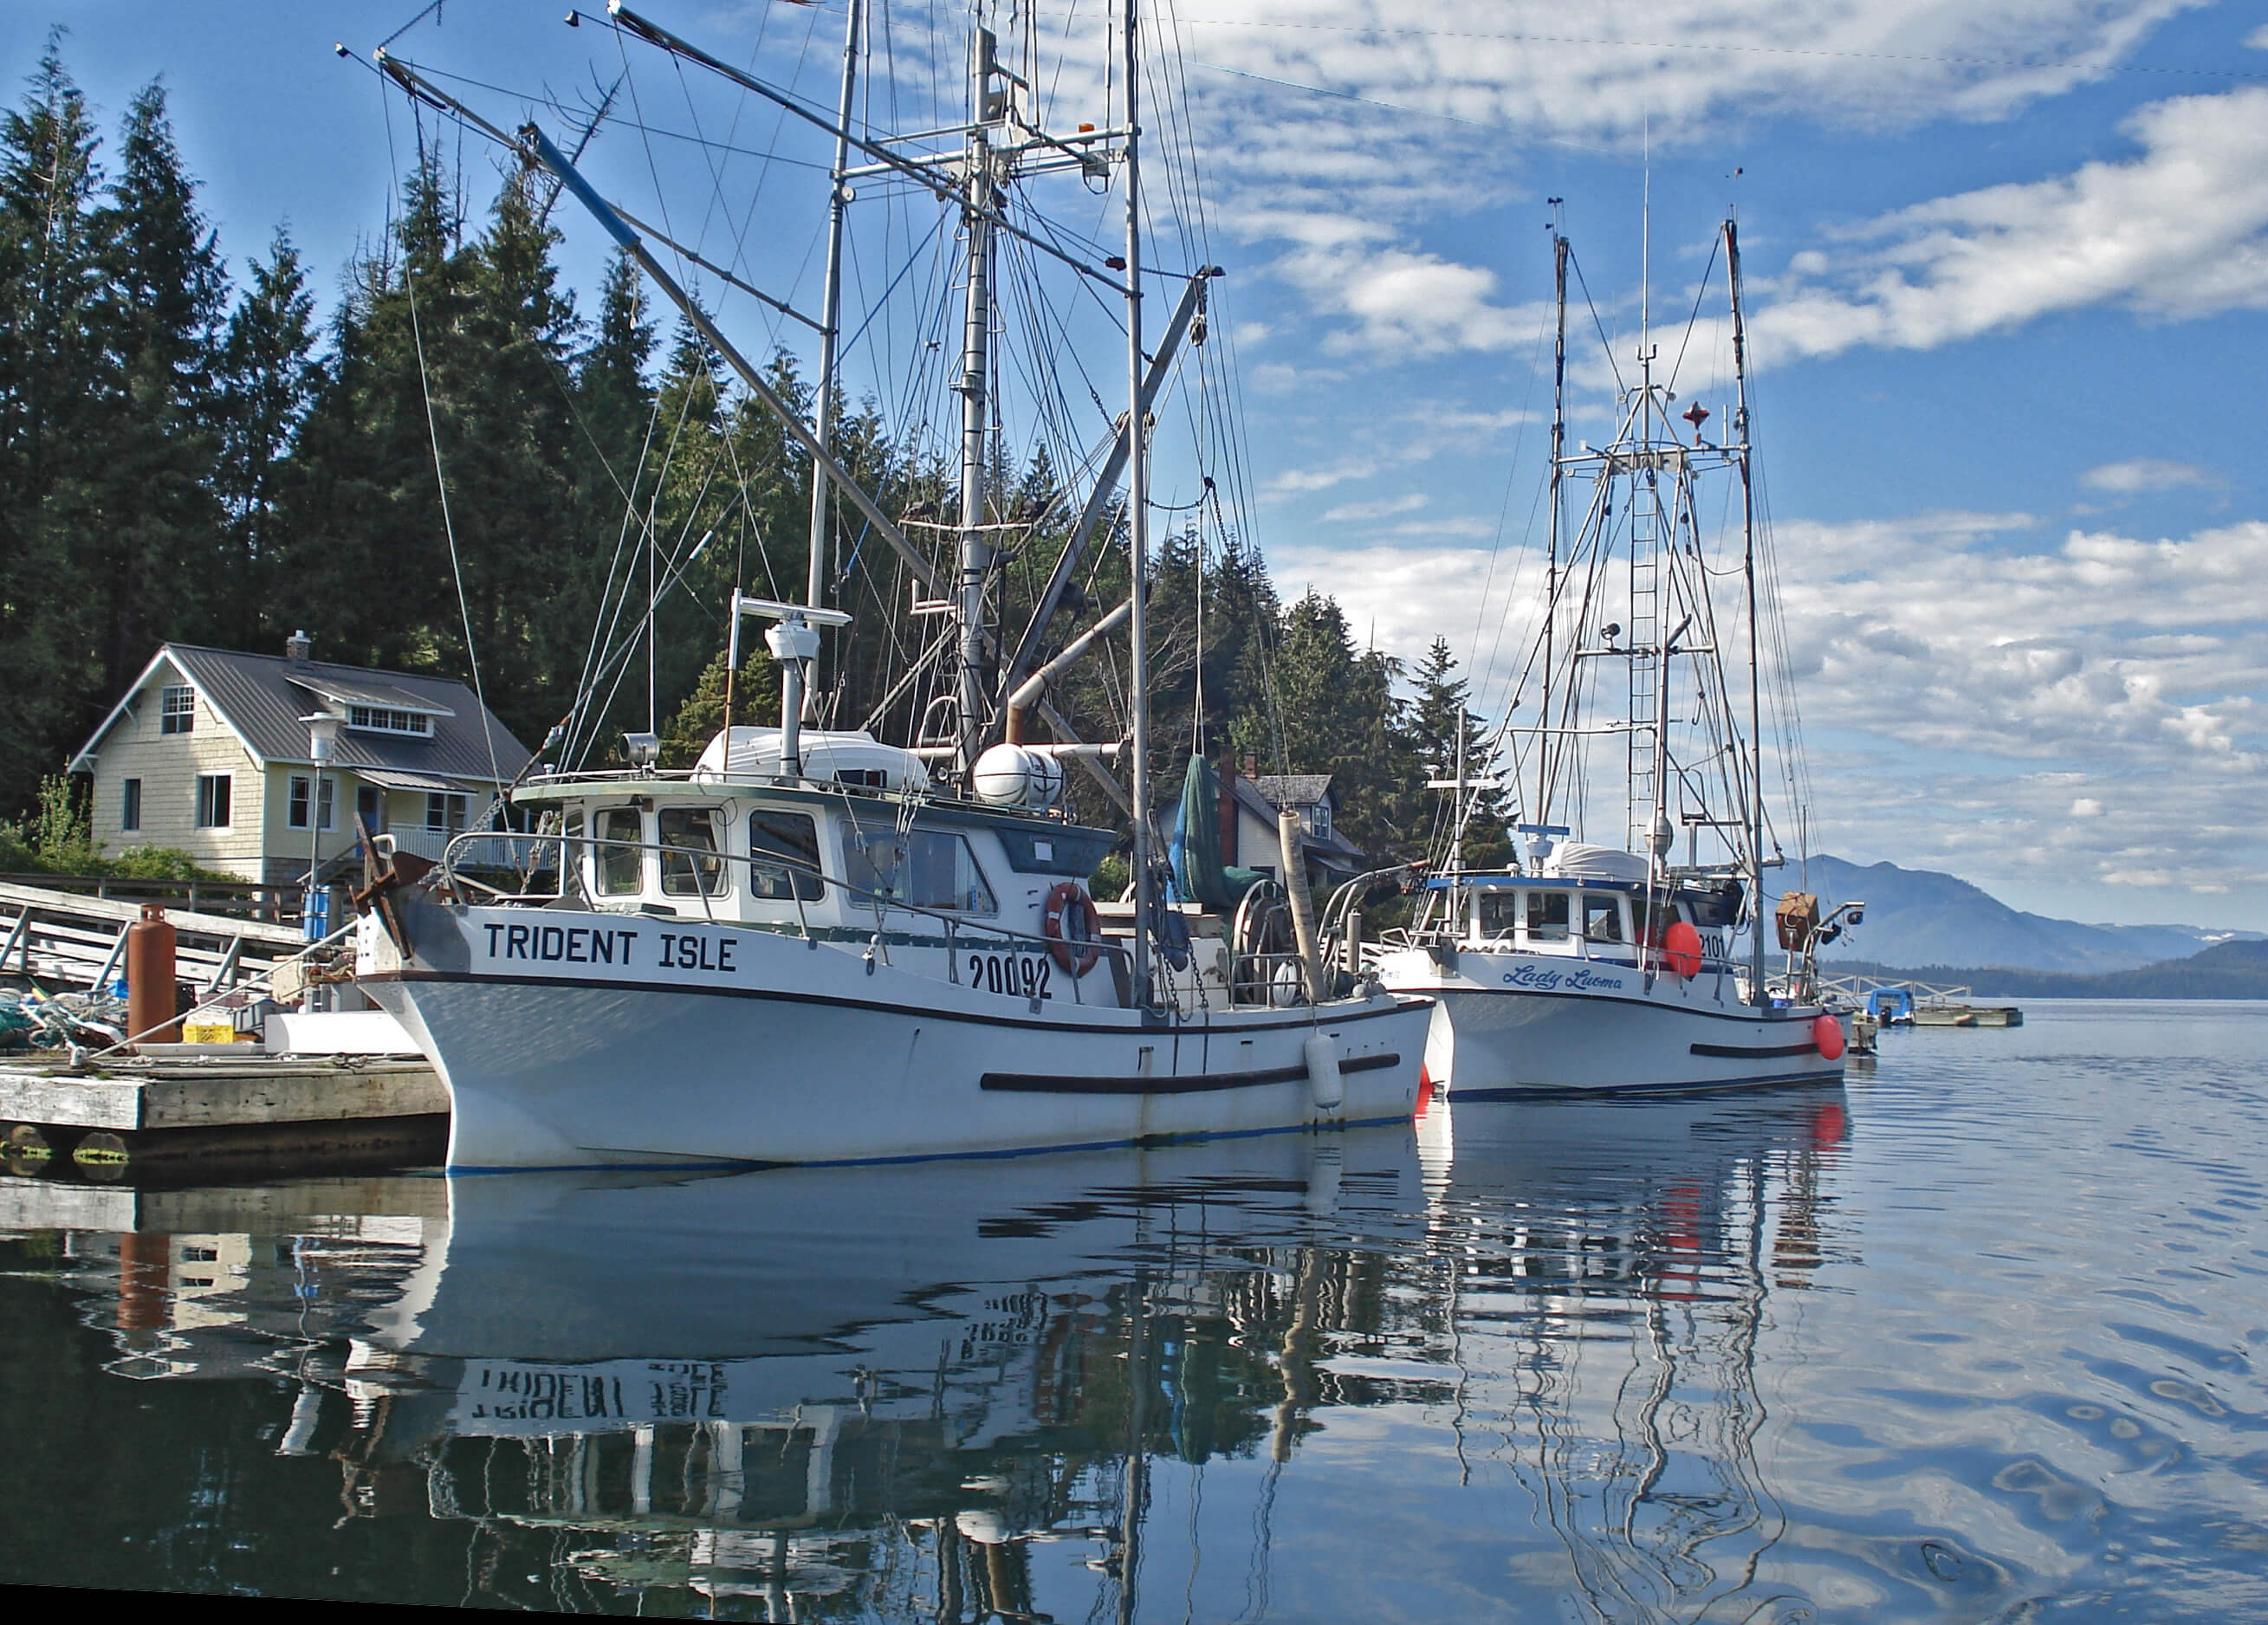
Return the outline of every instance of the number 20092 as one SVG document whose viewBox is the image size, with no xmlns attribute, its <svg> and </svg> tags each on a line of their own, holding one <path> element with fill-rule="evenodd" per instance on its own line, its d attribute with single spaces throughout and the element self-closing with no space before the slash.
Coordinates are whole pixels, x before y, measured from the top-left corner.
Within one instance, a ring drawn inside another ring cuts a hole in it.
<svg viewBox="0 0 2268 1625">
<path fill-rule="evenodd" d="M 1049 998 L 1053 966 L 1044 958 L 986 953 L 969 953 L 967 963 L 969 984 L 974 989 L 1033 998 Z"/>
</svg>

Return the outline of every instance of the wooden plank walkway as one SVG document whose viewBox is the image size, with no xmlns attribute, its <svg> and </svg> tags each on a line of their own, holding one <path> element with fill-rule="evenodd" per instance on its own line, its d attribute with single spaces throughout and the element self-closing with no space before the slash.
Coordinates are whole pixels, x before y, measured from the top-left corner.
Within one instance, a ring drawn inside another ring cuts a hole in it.
<svg viewBox="0 0 2268 1625">
<path fill-rule="evenodd" d="M 85 988 L 113 982 L 123 974 L 125 930 L 142 915 L 140 903 L 20 884 L 0 883 L 0 974 Z M 276 965 L 306 950 L 306 938 L 293 928 L 235 916 L 168 908 L 166 917 L 177 933 L 176 976 L 206 995 L 269 975 Z"/>
</svg>

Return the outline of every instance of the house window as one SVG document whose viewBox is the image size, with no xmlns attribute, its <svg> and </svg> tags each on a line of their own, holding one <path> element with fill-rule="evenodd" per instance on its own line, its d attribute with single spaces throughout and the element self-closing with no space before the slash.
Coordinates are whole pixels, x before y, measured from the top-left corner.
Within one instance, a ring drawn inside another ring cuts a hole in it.
<svg viewBox="0 0 2268 1625">
<path fill-rule="evenodd" d="M 142 780 L 136 776 L 123 780 L 120 827 L 122 832 L 132 833 L 140 831 L 142 825 Z"/>
<path fill-rule="evenodd" d="M 349 705 L 348 726 L 358 730 L 426 737 L 431 734 L 431 717 L 423 713 L 363 705 Z"/>
<path fill-rule="evenodd" d="M 195 700 L 193 689 L 187 686 L 168 686 L 161 691 L 160 731 L 162 735 L 185 734 L 194 732 L 195 716 Z"/>
<path fill-rule="evenodd" d="M 308 828 L 308 808 L 312 784 L 309 776 L 291 776 L 288 783 L 287 822 L 290 827 L 302 829 Z M 334 827 L 335 780 L 324 776 L 315 794 L 319 827 L 328 831 Z"/>
<path fill-rule="evenodd" d="M 382 788 L 366 784 L 357 788 L 357 814 L 363 827 L 372 835 L 384 833 L 387 827 L 386 811 L 386 794 Z"/>
<path fill-rule="evenodd" d="M 199 775 L 196 781 L 195 827 L 201 828 L 225 829 L 230 827 L 232 775 Z"/>
<path fill-rule="evenodd" d="M 1331 817 L 1328 803 L 1319 802 L 1306 809 L 1304 820 L 1307 835 L 1319 839 L 1328 838 L 1331 833 Z"/>
<path fill-rule="evenodd" d="M 429 831 L 454 835 L 463 832 L 467 823 L 468 797 L 462 793 L 431 792 L 426 797 L 425 826 Z"/>
</svg>

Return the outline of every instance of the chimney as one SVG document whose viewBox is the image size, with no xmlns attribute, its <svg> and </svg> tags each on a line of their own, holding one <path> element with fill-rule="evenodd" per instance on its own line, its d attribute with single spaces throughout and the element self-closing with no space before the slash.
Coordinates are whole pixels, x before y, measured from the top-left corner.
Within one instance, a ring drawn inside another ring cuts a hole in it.
<svg viewBox="0 0 2268 1625">
<path fill-rule="evenodd" d="M 285 651 L 287 658 L 296 663 L 306 663 L 312 658 L 313 642 L 307 633 L 303 629 L 296 631 L 285 641 Z"/>
<path fill-rule="evenodd" d="M 1245 776 L 1248 778 L 1257 777 L 1258 757 L 1256 754 L 1248 753 L 1242 757 L 1241 770 Z"/>
</svg>

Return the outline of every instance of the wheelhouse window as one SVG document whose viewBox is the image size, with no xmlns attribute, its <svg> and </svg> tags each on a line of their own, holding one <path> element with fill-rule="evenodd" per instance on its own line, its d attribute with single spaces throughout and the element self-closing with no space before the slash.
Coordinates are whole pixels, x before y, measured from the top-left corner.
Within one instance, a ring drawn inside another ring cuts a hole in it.
<svg viewBox="0 0 2268 1625">
<path fill-rule="evenodd" d="M 665 895 L 720 895 L 725 888 L 725 867 L 718 854 L 720 814 L 707 807 L 662 808 L 658 815 L 659 843 L 661 847 L 661 889 Z"/>
<path fill-rule="evenodd" d="M 1570 938 L 1571 901 L 1569 893 L 1564 891 L 1546 890 L 1528 893 L 1527 896 L 1527 934 L 1529 940 L 1538 942 L 1565 942 Z"/>
<path fill-rule="evenodd" d="M 195 731 L 195 698 L 193 689 L 186 685 L 166 687 L 161 691 L 160 711 L 160 735 L 186 734 Z"/>
<path fill-rule="evenodd" d="M 1513 892 L 1483 891 L 1477 893 L 1477 930 L 1484 940 L 1508 941 L 1513 937 L 1519 917 L 1520 894 Z"/>
<path fill-rule="evenodd" d="M 1622 899 L 1609 895 L 1587 895 L 1584 900 L 1584 938 L 1587 942 L 1602 944 L 1618 944 L 1626 941 L 1623 928 Z"/>
<path fill-rule="evenodd" d="M 432 717 L 425 713 L 364 705 L 349 705 L 347 724 L 356 730 L 430 738 L 432 732 Z"/>
<path fill-rule="evenodd" d="M 328 830 L 334 827 L 335 781 L 328 776 L 320 780 L 319 790 L 312 783 L 310 776 L 294 775 L 289 781 L 287 808 L 287 824 L 291 828 L 304 829 L 308 827 L 310 794 L 314 798 L 318 828 Z"/>
<path fill-rule="evenodd" d="M 761 809 L 749 816 L 750 894 L 753 899 L 779 901 L 816 901 L 823 897 L 825 886 L 815 871 L 821 864 L 816 822 L 811 816 Z M 792 862 L 770 864 L 761 860 L 767 853 Z"/>
<path fill-rule="evenodd" d="M 634 894 L 641 890 L 643 879 L 643 817 L 635 807 L 615 807 L 600 812 L 596 820 L 599 892 L 607 896 Z"/>
<path fill-rule="evenodd" d="M 853 887 L 917 908 L 987 915 L 998 914 L 998 903 L 964 836 L 955 832 L 917 829 L 902 835 L 895 827 L 858 826 L 846 852 L 846 878 Z"/>
<path fill-rule="evenodd" d="M 232 775 L 200 775 L 196 779 L 195 827 L 199 828 L 225 829 L 231 827 Z"/>
<path fill-rule="evenodd" d="M 129 777 L 122 782 L 120 829 L 124 833 L 139 832 L 142 827 L 142 798 L 143 783 L 139 777 Z"/>
</svg>

